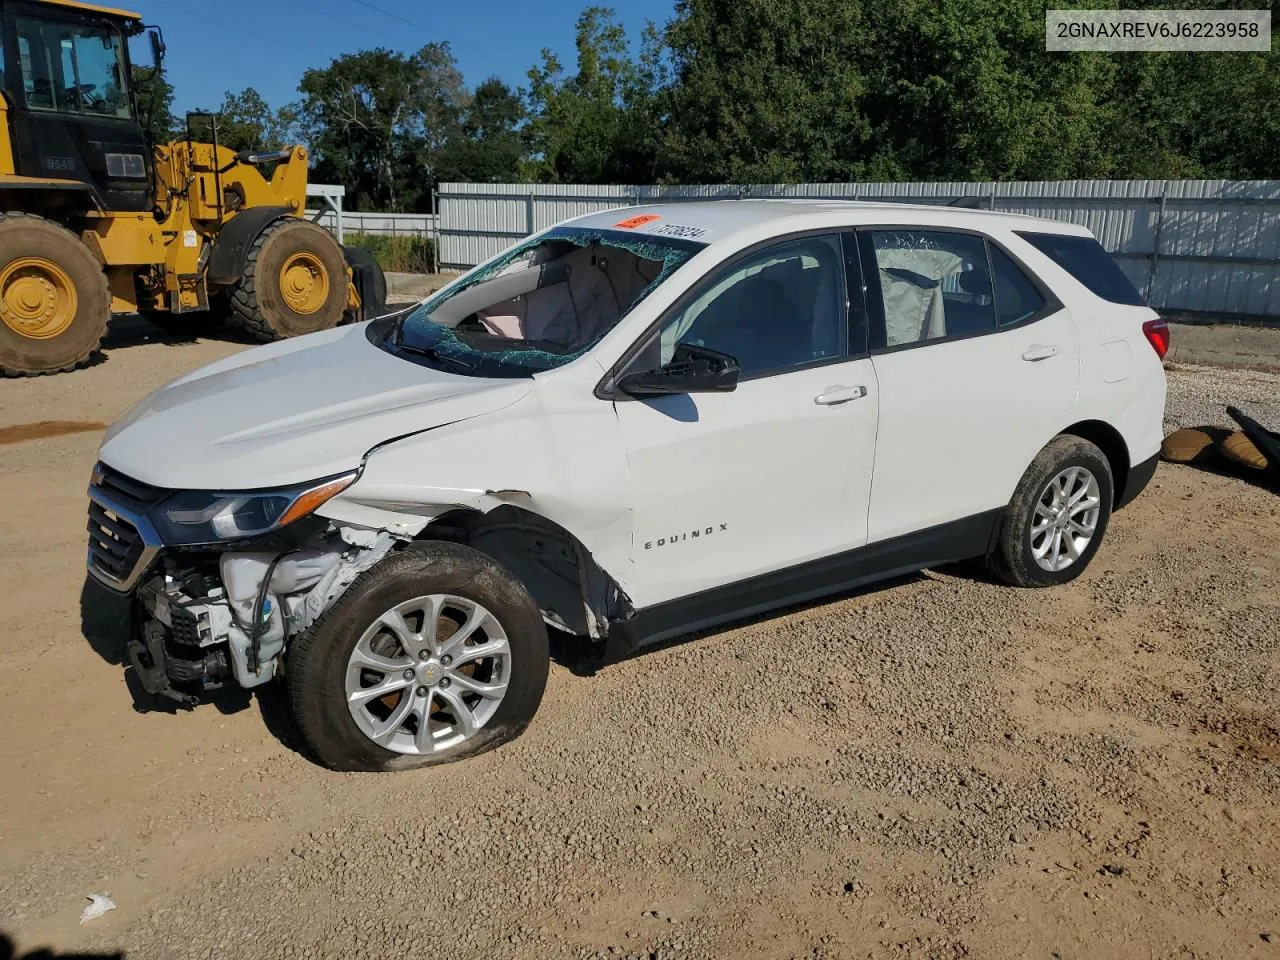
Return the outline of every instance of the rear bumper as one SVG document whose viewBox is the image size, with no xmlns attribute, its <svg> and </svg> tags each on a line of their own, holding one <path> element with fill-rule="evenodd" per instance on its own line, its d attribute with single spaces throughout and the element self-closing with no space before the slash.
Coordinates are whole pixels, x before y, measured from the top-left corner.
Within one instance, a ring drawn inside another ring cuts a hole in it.
<svg viewBox="0 0 1280 960">
<path fill-rule="evenodd" d="M 1120 491 L 1116 499 L 1114 509 L 1118 510 L 1128 505 L 1147 487 L 1156 471 L 1159 455 L 1155 454 L 1149 458 L 1134 465 L 1129 470 L 1124 489 Z"/>
</svg>

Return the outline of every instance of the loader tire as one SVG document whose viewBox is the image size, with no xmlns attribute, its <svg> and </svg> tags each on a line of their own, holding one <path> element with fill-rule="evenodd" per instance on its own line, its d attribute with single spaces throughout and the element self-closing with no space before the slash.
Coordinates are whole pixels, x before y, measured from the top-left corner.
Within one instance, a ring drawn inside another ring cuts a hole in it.
<svg viewBox="0 0 1280 960">
<path fill-rule="evenodd" d="M 265 342 L 316 332 L 334 327 L 342 320 L 347 296 L 347 268 L 342 249 L 327 231 L 315 224 L 299 218 L 286 218 L 271 224 L 260 234 L 249 250 L 243 275 L 231 294 L 232 311 L 241 326 L 254 337 Z"/>
<path fill-rule="evenodd" d="M 1164 439 L 1161 449 L 1161 456 L 1165 461 L 1178 463 L 1201 463 L 1213 461 L 1219 454 L 1219 444 L 1230 435 L 1231 431 L 1224 428 L 1212 426 L 1186 428 L 1173 432 Z"/>
<path fill-rule="evenodd" d="M 1221 443 L 1220 448 L 1223 455 L 1230 460 L 1238 464 L 1257 470 L 1266 470 L 1269 464 L 1268 459 L 1253 441 L 1243 431 L 1236 431 L 1227 436 Z"/>
<path fill-rule="evenodd" d="M 84 365 L 100 347 L 110 317 L 111 295 L 102 265 L 72 231 L 34 214 L 6 213 L 0 215 L 0 376 L 27 376 L 69 371 Z"/>
</svg>

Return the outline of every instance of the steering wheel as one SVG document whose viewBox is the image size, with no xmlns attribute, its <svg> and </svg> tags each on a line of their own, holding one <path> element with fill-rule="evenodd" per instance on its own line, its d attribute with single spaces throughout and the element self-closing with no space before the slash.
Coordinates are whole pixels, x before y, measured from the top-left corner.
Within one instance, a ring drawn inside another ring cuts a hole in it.
<svg viewBox="0 0 1280 960">
<path fill-rule="evenodd" d="M 92 105 L 97 105 L 103 102 L 101 97 L 93 95 L 98 85 L 91 83 L 83 83 L 66 88 L 66 92 L 68 96 L 73 96 L 80 101 Z"/>
</svg>

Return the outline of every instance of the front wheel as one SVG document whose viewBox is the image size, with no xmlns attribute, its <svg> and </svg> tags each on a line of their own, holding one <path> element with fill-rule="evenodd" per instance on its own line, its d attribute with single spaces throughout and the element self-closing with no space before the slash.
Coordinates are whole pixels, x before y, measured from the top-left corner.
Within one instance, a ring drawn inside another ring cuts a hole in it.
<svg viewBox="0 0 1280 960">
<path fill-rule="evenodd" d="M 99 346 L 107 329 L 112 300 L 104 270 L 77 235 L 56 223 L 32 214 L 0 213 L 0 377 L 44 374 L 72 370 L 87 363 Z"/>
<path fill-rule="evenodd" d="M 447 762 L 475 755 L 516 737 L 528 725 L 543 695 L 549 667 L 548 638 L 539 611 L 524 587 L 490 557 L 463 546 L 438 542 L 415 544 L 385 559 L 361 576 L 311 630 L 295 641 L 288 654 L 287 674 L 293 714 L 304 740 L 317 759 L 332 769 L 370 771 L 395 770 Z"/>
<path fill-rule="evenodd" d="M 287 217 L 268 225 L 250 247 L 243 275 L 230 296 L 231 307 L 241 326 L 254 337 L 265 342 L 330 329 L 342 321 L 347 299 L 347 266 L 342 249 L 328 232 L 313 222 L 295 217 Z"/>
<path fill-rule="evenodd" d="M 1043 587 L 1066 583 L 1080 575 L 1097 551 L 1106 530 L 1113 502 L 1113 477 L 1107 458 L 1095 445 L 1079 437 L 1065 435 L 1055 438 L 1038 454 L 1021 479 L 1002 519 L 997 547 L 990 560 L 992 571 L 1007 582 L 1022 587 Z"/>
</svg>

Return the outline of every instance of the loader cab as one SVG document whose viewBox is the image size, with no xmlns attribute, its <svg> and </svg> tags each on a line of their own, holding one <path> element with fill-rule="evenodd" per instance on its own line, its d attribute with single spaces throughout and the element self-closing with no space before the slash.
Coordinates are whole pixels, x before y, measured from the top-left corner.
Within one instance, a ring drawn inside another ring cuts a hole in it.
<svg viewBox="0 0 1280 960">
<path fill-rule="evenodd" d="M 144 30 L 137 14 L 62 0 L 14 2 L 0 0 L 0 19 L 3 84 L 11 159 L 0 154 L 0 167 L 22 177 L 81 182 L 89 187 L 86 205 L 112 211 L 146 211 L 152 209 L 151 153 L 136 116 L 127 38 Z"/>
</svg>

